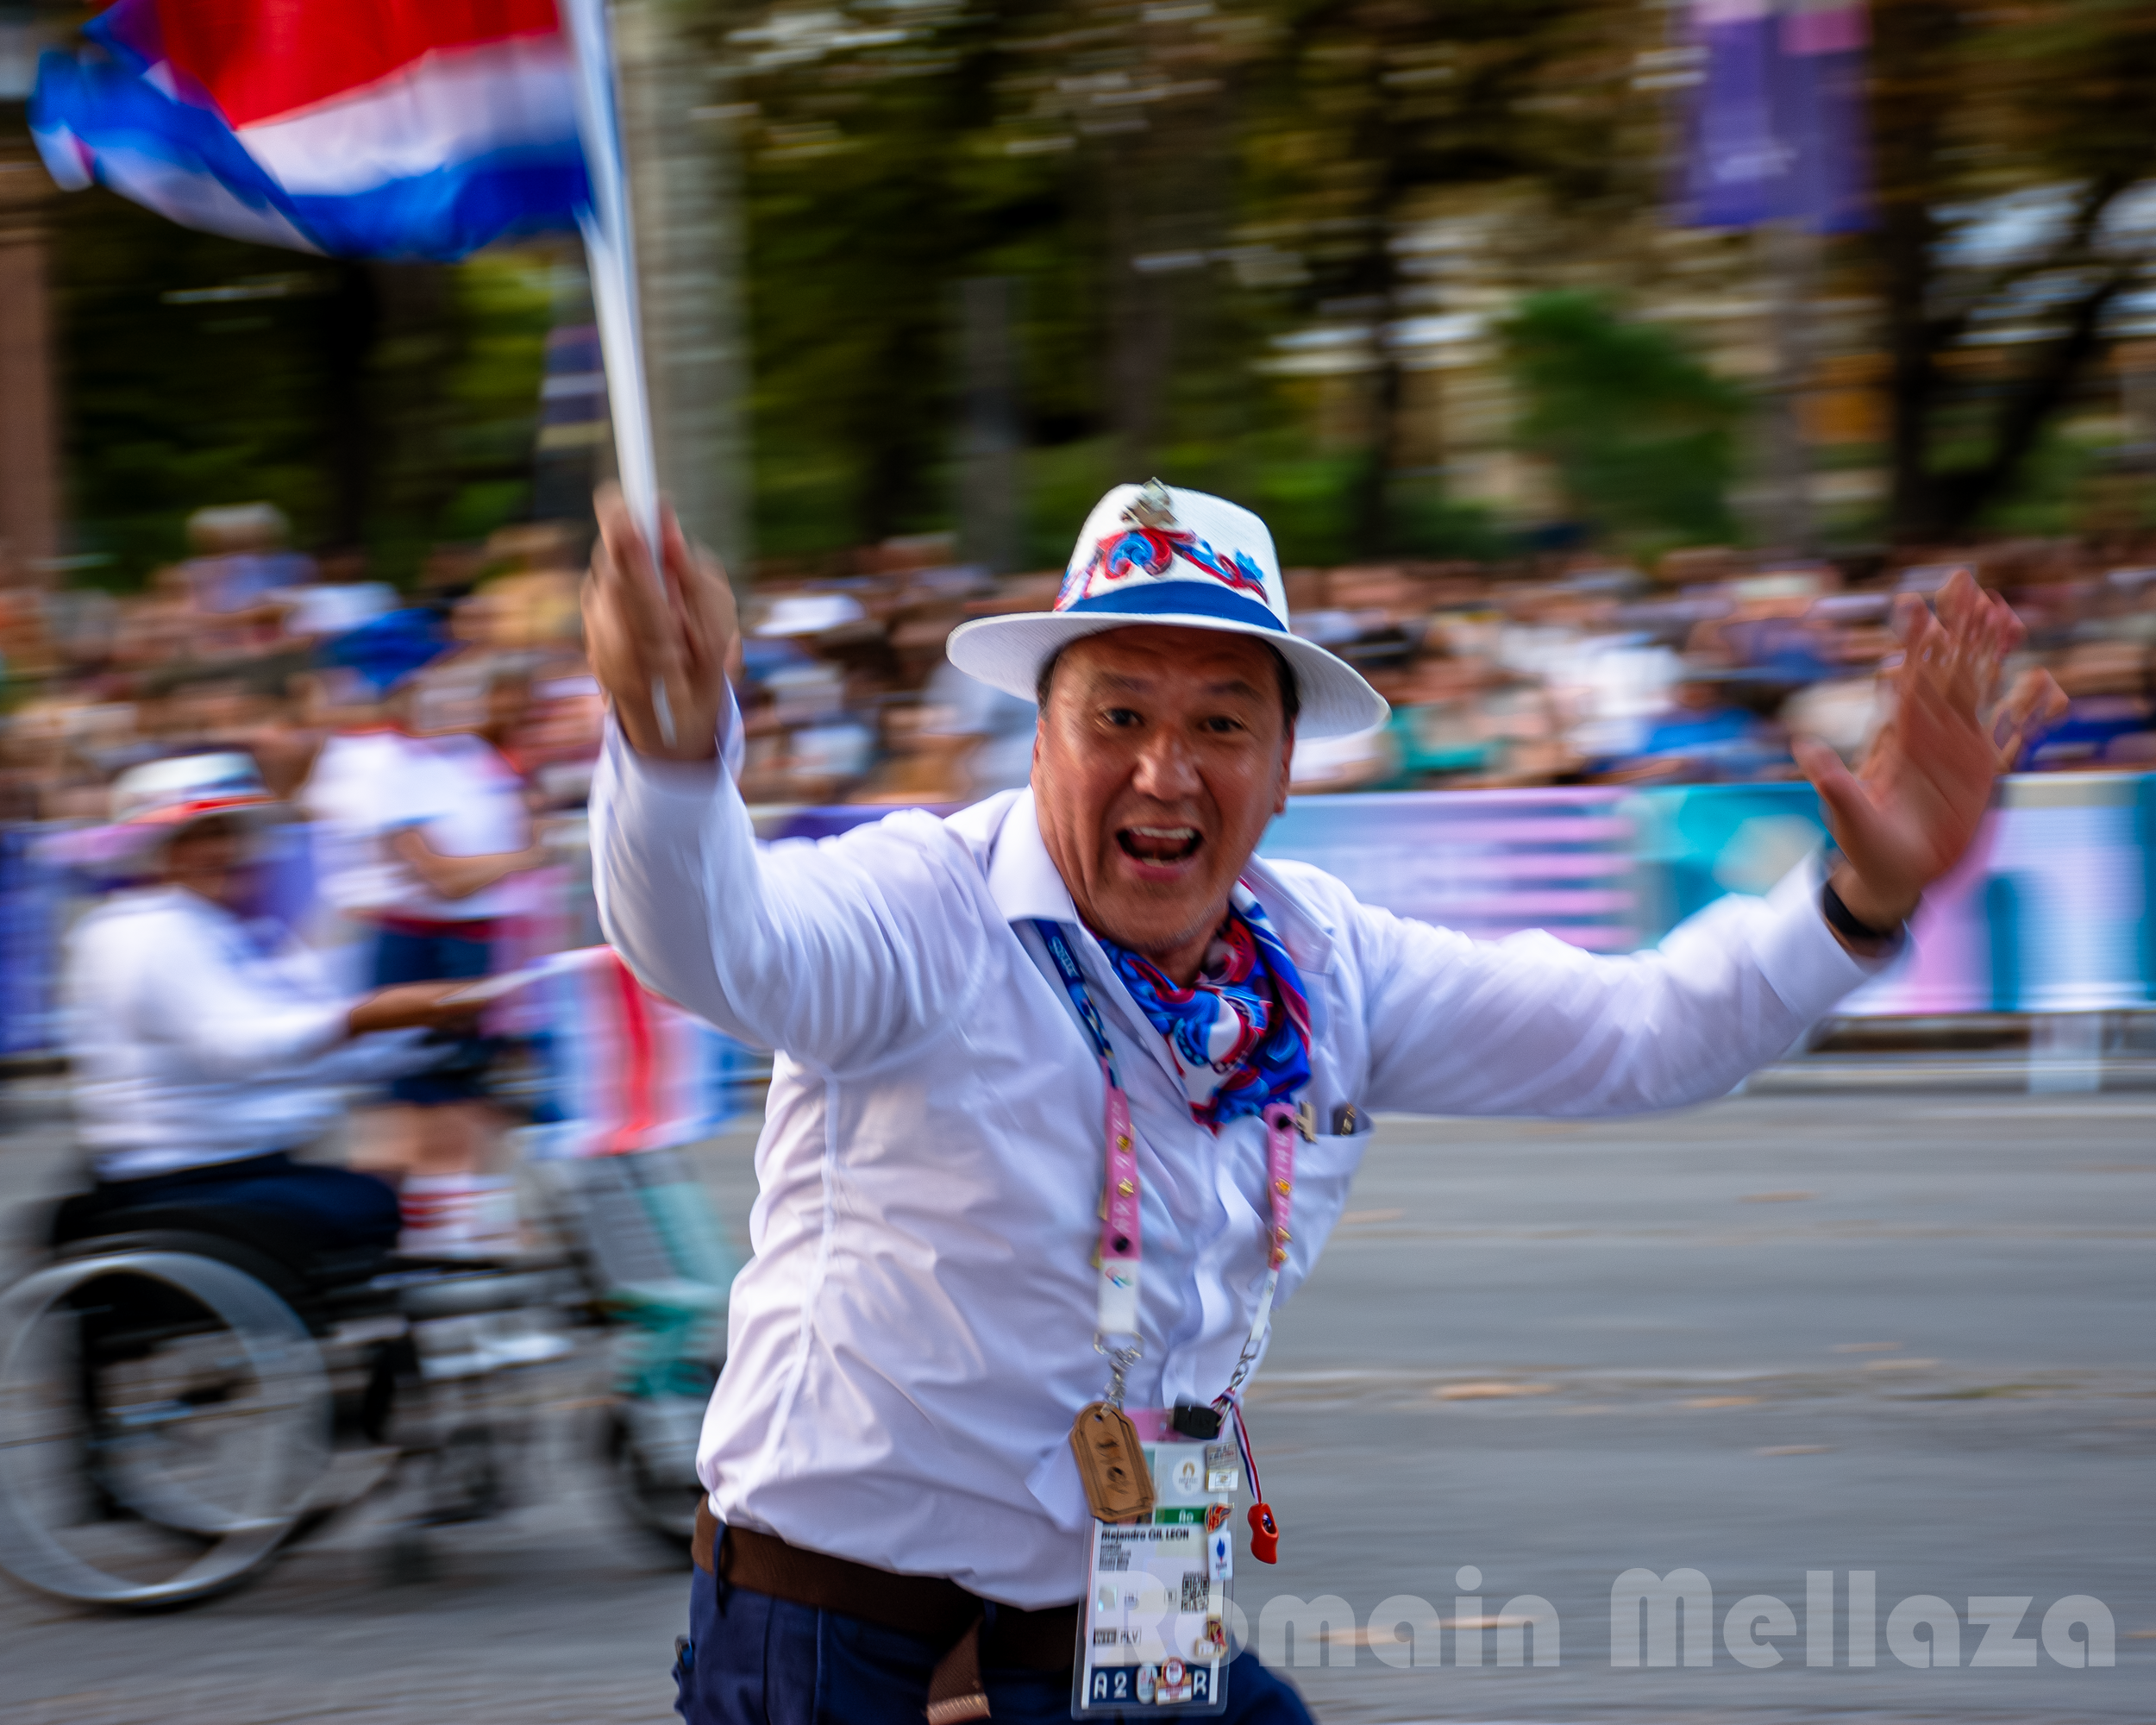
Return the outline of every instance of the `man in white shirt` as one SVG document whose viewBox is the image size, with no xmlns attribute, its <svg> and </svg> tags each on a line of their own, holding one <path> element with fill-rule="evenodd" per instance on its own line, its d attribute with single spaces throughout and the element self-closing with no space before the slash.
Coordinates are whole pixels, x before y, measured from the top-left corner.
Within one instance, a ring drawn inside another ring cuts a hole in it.
<svg viewBox="0 0 2156 1725">
<path fill-rule="evenodd" d="M 726 586 L 667 526 L 664 596 L 618 502 L 607 498 L 586 610 L 591 658 L 614 710 L 592 805 L 597 889 L 608 935 L 645 984 L 738 1037 L 779 1050 L 759 1156 L 753 1261 L 734 1287 L 727 1372 L 708 1414 L 699 1463 L 710 1516 L 678 1678 L 692 1722 L 1066 1718 L 1094 1521 L 1119 1520 L 1117 1486 L 1079 1441 L 1106 1399 L 1145 1440 L 1242 1427 L 1237 1390 L 1263 1352 L 1269 1306 L 1300 1285 L 1342 1208 L 1376 1111 L 1580 1116 L 1674 1107 L 1717 1095 L 1783 1050 L 1890 952 L 1922 889 L 1959 856 L 1987 803 L 1997 754 L 1977 715 L 2020 630 L 2008 609 L 1965 584 L 1901 618 L 1908 656 L 1896 728 L 1858 781 L 1827 751 L 1806 754 L 1844 853 L 1829 876 L 1811 864 L 1764 900 L 1726 899 L 1642 955 L 1596 958 L 1539 932 L 1487 944 L 1367 906 L 1316 869 L 1253 855 L 1285 795 L 1296 736 L 1348 734 L 1381 721 L 1385 706 L 1344 662 L 1291 634 L 1270 535 L 1248 511 L 1156 483 L 1112 491 L 1084 525 L 1055 613 L 981 619 L 953 634 L 954 663 L 1041 708 L 1031 783 L 943 820 L 906 812 L 829 841 L 759 846 L 725 766 L 739 730 L 724 672 L 736 630 Z M 1291 1688 L 1246 1654 L 1229 1669 L 1225 1717 L 1257 1725 L 1308 1718 Z M 1268 1509 L 1252 1506 L 1255 1558 L 1277 1530 Z"/>
<path fill-rule="evenodd" d="M 75 1219 L 178 1201 L 255 1211 L 292 1255 L 391 1246 L 398 1237 L 398 1199 L 385 1182 L 341 1168 L 291 1160 L 341 1113 L 342 1086 L 418 1068 L 430 1057 L 405 1032 L 466 1021 L 473 1010 L 444 1004 L 459 985 L 427 982 L 354 998 L 337 990 L 314 954 L 290 939 L 282 925 L 252 918 L 257 824 L 278 812 L 244 755 L 207 755 L 156 762 L 127 774 L 115 787 L 115 813 L 139 836 L 148 882 L 95 908 L 72 931 L 63 983 L 79 1137 L 93 1161 L 96 1190 L 70 1209 Z"/>
</svg>

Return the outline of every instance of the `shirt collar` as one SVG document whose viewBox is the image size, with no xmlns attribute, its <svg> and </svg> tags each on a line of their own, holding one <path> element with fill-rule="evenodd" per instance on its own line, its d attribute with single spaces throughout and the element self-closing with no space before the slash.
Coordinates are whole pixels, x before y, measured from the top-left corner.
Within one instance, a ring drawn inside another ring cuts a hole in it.
<svg viewBox="0 0 2156 1725">
<path fill-rule="evenodd" d="M 1079 921 L 1073 900 L 1050 856 L 1041 835 L 1034 793 L 1029 787 L 979 806 L 954 819 L 954 825 L 967 822 L 967 816 L 986 815 L 984 837 L 988 847 L 987 881 L 990 894 L 1007 922 L 1044 919 L 1067 925 Z"/>
<path fill-rule="evenodd" d="M 970 842 L 987 848 L 987 886 L 1006 921 L 1016 923 L 1039 918 L 1069 925 L 1079 922 L 1073 900 L 1041 837 L 1035 795 L 1030 787 L 987 800 L 951 818 L 951 825 Z M 1314 974 L 1330 971 L 1334 931 L 1286 880 L 1259 857 L 1253 856 L 1242 873 L 1300 970 Z"/>
</svg>

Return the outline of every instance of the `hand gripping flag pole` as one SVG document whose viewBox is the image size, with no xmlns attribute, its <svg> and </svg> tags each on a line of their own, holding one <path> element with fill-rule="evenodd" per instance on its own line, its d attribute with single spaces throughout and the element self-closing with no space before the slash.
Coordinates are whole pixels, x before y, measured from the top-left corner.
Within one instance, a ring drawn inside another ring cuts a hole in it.
<svg viewBox="0 0 2156 1725">
<path fill-rule="evenodd" d="M 618 92 L 605 0 L 558 0 L 561 21 L 574 60 L 578 119 L 592 198 L 578 213 L 601 340 L 620 486 L 632 521 L 645 541 L 663 592 L 658 491 L 653 435 L 642 354 L 631 210 L 619 122 Z M 661 681 L 651 690 L 655 720 L 664 743 L 672 745 L 677 737 L 667 690 Z"/>
</svg>

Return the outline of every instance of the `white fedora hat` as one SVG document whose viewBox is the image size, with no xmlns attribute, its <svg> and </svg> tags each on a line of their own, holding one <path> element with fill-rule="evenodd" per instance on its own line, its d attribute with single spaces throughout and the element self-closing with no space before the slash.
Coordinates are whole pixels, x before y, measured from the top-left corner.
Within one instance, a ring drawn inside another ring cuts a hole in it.
<svg viewBox="0 0 2156 1725">
<path fill-rule="evenodd" d="M 1120 627 L 1156 624 L 1235 632 L 1261 639 L 1281 654 L 1292 669 L 1300 705 L 1298 735 L 1313 738 L 1350 735 L 1384 722 L 1388 706 L 1355 669 L 1321 647 L 1290 631 L 1285 592 L 1271 536 L 1261 518 L 1246 509 L 1209 494 L 1166 486 L 1156 480 L 1115 486 L 1096 505 L 1081 530 L 1053 611 L 977 618 L 957 628 L 948 639 L 947 656 L 960 669 L 1006 693 L 1032 699 L 1042 665 L 1075 639 Z"/>
<path fill-rule="evenodd" d="M 253 819 L 276 810 L 252 756 L 233 750 L 172 757 L 143 764 L 122 774 L 110 790 L 114 821 L 147 828 L 175 830 L 202 819 L 238 812 Z"/>
</svg>

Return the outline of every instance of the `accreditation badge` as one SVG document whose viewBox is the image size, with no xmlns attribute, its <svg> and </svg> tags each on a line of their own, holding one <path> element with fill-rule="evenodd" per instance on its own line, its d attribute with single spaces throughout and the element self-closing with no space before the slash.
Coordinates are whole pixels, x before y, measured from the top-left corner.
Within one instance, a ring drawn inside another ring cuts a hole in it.
<svg viewBox="0 0 2156 1725">
<path fill-rule="evenodd" d="M 1079 1719 L 1114 1718 L 1127 1713 L 1183 1716 L 1216 1716 L 1224 1710 L 1230 1651 L 1227 1627 L 1235 1549 L 1232 1514 L 1242 1471 L 1232 1444 L 1178 1440 L 1167 1426 L 1166 1410 L 1133 1410 L 1154 1488 L 1154 1507 L 1143 1517 L 1119 1522 L 1092 1521 L 1087 1583 L 1075 1664 L 1072 1716 Z"/>
</svg>

